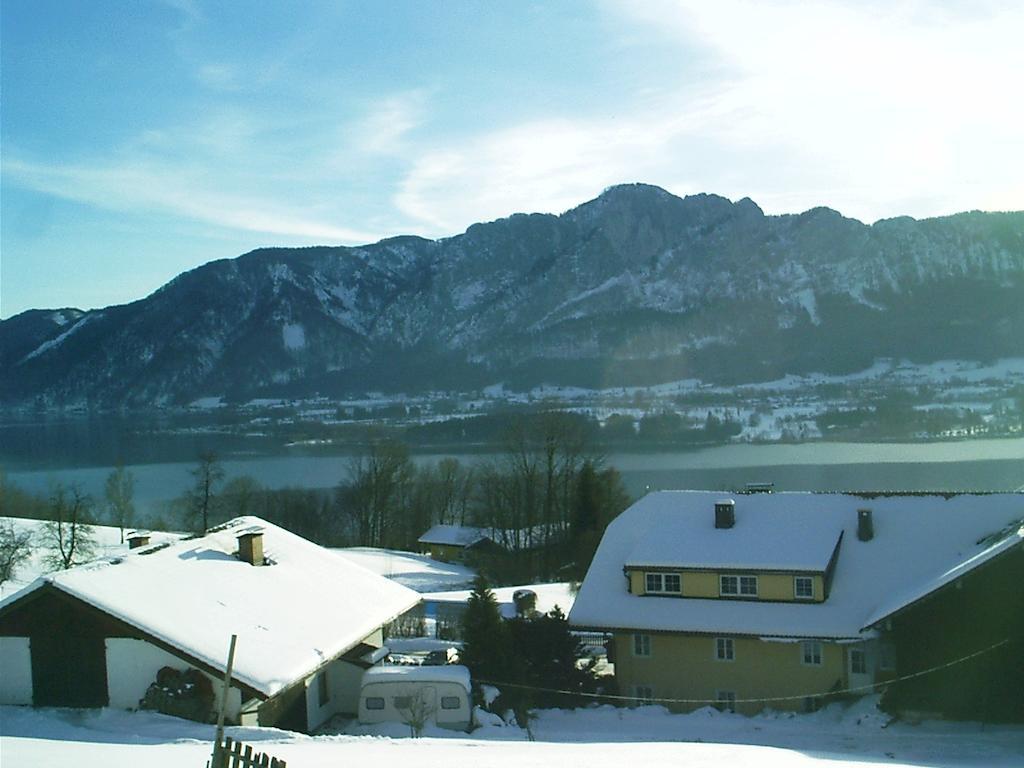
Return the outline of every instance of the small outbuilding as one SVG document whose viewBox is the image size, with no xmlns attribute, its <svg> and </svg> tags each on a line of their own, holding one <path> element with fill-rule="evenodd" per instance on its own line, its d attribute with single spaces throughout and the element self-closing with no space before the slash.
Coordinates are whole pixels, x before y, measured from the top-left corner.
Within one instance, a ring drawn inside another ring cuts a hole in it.
<svg viewBox="0 0 1024 768">
<path fill-rule="evenodd" d="M 491 532 L 484 528 L 456 525 L 435 525 L 423 534 L 418 540 L 423 554 L 429 554 L 433 559 L 445 562 L 461 561 L 468 552 L 478 550 L 484 552 L 504 551 L 501 546 L 496 543 Z"/>
<path fill-rule="evenodd" d="M 363 673 L 358 716 L 360 722 L 366 724 L 390 722 L 405 723 L 415 727 L 429 724 L 452 729 L 465 730 L 470 726 L 472 712 L 470 672 L 466 667 L 455 665 L 439 666 L 386 666 L 370 668 Z"/>
</svg>

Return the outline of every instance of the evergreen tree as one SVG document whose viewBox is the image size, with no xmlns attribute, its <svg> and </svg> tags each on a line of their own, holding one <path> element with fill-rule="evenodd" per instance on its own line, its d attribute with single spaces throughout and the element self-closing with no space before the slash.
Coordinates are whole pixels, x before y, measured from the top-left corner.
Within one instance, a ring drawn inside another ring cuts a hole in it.
<svg viewBox="0 0 1024 768">
<path fill-rule="evenodd" d="M 475 680 L 497 683 L 506 682 L 512 668 L 511 649 L 507 627 L 501 616 L 496 599 L 486 580 L 481 574 L 474 579 L 472 592 L 467 603 L 467 607 L 462 619 L 463 646 L 460 655 L 460 662 L 467 667 Z"/>
<path fill-rule="evenodd" d="M 580 660 L 586 657 L 585 650 L 576 636 L 571 633 L 564 613 L 557 607 L 547 614 L 528 619 L 522 618 L 508 622 L 514 656 L 520 660 L 516 681 L 533 694 L 527 700 L 542 706 L 564 706 L 578 704 L 580 700 L 570 694 L 593 691 L 593 661 L 580 665 Z M 570 692 L 565 694 L 551 693 L 550 690 Z"/>
</svg>

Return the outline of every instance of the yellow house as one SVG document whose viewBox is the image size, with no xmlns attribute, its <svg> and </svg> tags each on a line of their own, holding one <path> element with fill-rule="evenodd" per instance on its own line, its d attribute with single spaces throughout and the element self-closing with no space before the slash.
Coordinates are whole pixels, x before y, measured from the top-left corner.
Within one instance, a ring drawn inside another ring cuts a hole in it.
<svg viewBox="0 0 1024 768">
<path fill-rule="evenodd" d="M 830 695 L 859 695 L 871 692 L 899 673 L 884 617 L 946 583 L 953 572 L 963 576 L 965 563 L 974 568 L 1013 544 L 1013 539 L 985 543 L 984 536 L 1024 517 L 1024 496 L 1011 494 L 975 496 L 903 495 L 863 497 L 843 494 L 759 493 L 726 498 L 712 492 L 674 491 L 648 494 L 609 525 L 568 618 L 574 628 L 610 632 L 610 650 L 620 693 L 641 702 L 658 702 L 680 712 L 710 705 L 750 714 L 765 708 L 811 711 Z"/>
</svg>

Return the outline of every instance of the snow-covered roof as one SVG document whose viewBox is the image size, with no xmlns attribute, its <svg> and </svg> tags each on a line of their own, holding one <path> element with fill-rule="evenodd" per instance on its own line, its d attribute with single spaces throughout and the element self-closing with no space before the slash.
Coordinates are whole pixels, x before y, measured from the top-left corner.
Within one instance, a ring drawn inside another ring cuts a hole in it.
<svg viewBox="0 0 1024 768">
<path fill-rule="evenodd" d="M 453 525 L 436 525 L 431 528 L 418 539 L 418 543 L 444 545 L 464 547 L 468 547 L 490 537 L 486 529 L 474 527 Z"/>
<path fill-rule="evenodd" d="M 734 528 L 716 529 L 712 505 L 724 503 L 720 498 L 708 504 L 704 514 L 687 514 L 686 536 L 659 536 L 654 530 L 637 542 L 624 564 L 628 567 L 679 567 L 717 569 L 787 570 L 824 572 L 843 529 L 842 521 L 833 516 L 808 514 L 804 511 L 783 506 L 770 514 L 737 514 Z M 742 510 L 742 502 L 735 507 Z"/>
<path fill-rule="evenodd" d="M 730 529 L 713 529 L 714 504 L 720 494 L 700 491 L 670 491 L 648 494 L 609 524 L 570 613 L 570 623 L 578 627 L 737 634 L 782 637 L 856 638 L 880 620 L 959 577 L 1024 540 L 1024 494 L 879 496 L 872 498 L 842 494 L 786 493 L 741 495 L 736 498 L 736 525 Z M 697 563 L 708 559 L 690 539 L 706 542 L 714 536 L 733 542 L 737 556 L 727 557 L 728 546 L 715 547 L 716 556 L 731 567 L 765 567 L 763 563 L 781 559 L 766 550 L 779 545 L 777 538 L 765 539 L 766 530 L 786 530 L 791 540 L 784 557 L 790 562 L 818 562 L 822 553 L 845 530 L 828 599 L 821 603 L 789 603 L 644 596 L 629 594 L 622 569 L 648 547 L 665 552 L 675 545 L 694 554 Z M 874 538 L 865 542 L 857 539 L 857 509 L 872 509 Z"/>
<path fill-rule="evenodd" d="M 445 682 L 458 684 L 465 689 L 467 693 L 471 692 L 471 677 L 468 668 L 458 665 L 441 665 L 433 666 L 426 665 L 422 666 L 380 666 L 372 667 L 364 672 L 362 680 L 362 685 L 373 683 L 403 683 L 408 682 L 437 683 Z"/>
<path fill-rule="evenodd" d="M 233 676 L 237 681 L 269 696 L 282 690 L 331 659 L 352 648 L 379 627 L 419 602 L 419 594 L 354 564 L 305 539 L 255 517 L 239 517 L 200 537 L 132 551 L 39 578 L 24 590 L 0 602 L 0 609 L 48 584 L 119 619 L 213 667 L 224 669 L 231 634 L 238 634 Z M 256 526 L 262 528 L 264 555 L 272 564 L 255 567 L 237 558 L 236 536 Z"/>
</svg>

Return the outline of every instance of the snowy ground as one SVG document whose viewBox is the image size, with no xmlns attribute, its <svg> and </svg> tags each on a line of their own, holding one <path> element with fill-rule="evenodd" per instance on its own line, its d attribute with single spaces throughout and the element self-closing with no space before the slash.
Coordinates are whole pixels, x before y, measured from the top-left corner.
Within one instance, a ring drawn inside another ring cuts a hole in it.
<svg viewBox="0 0 1024 768">
<path fill-rule="evenodd" d="M 400 736 L 405 726 L 382 726 L 369 733 L 390 735 L 343 735 L 304 736 L 274 729 L 229 728 L 227 734 L 300 768 L 363 764 L 449 768 L 459 764 L 522 768 L 556 765 L 619 768 L 623 765 L 753 768 L 776 766 L 872 765 L 1007 768 L 1024 764 L 1024 727 L 937 723 L 886 725 L 887 719 L 875 710 L 871 701 L 862 701 L 843 711 L 837 704 L 813 715 L 767 715 L 751 718 L 704 710 L 688 715 L 672 715 L 659 707 L 621 709 L 605 706 L 575 711 L 552 710 L 539 712 L 533 726 L 535 741 L 530 742 L 519 728 L 481 728 L 471 735 L 435 730 L 419 741 Z M 0 752 L 4 768 L 68 765 L 84 768 L 203 766 L 209 753 L 214 728 L 159 715 L 108 710 L 72 711 L 1 707 L 0 712 Z"/>
<path fill-rule="evenodd" d="M 350 561 L 399 583 L 418 592 L 431 592 L 453 590 L 470 585 L 476 574 L 474 570 L 458 564 L 440 562 L 427 556 L 403 551 L 364 547 L 336 549 L 332 550 Z"/>
<path fill-rule="evenodd" d="M 5 517 L 0 517 L 0 526 L 10 524 L 16 532 L 29 531 L 33 537 L 33 551 L 29 559 L 15 571 L 14 578 L 0 585 L 0 599 L 7 597 L 33 581 L 42 575 L 55 569 L 45 561 L 52 552 L 46 533 L 46 522 L 41 520 Z M 96 546 L 94 554 L 96 558 L 114 556 L 128 551 L 128 543 L 121 543 L 121 532 L 117 527 L 95 525 L 90 526 Z M 181 534 L 171 534 L 160 532 L 152 532 L 150 541 L 154 544 L 173 538 L 179 538 Z"/>
</svg>

